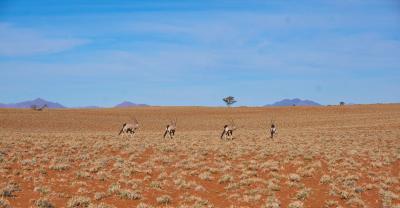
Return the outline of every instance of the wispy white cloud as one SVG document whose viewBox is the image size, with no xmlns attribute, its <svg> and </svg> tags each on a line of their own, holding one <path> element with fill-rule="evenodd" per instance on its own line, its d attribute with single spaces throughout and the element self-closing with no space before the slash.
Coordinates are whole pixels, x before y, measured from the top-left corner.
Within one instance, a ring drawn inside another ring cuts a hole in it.
<svg viewBox="0 0 400 208">
<path fill-rule="evenodd" d="M 33 29 L 25 28 L 21 27 L 17 27 L 11 24 L 5 23 L 0 23 L 0 56 L 22 56 L 44 54 L 48 54 L 55 53 L 71 49 L 75 47 L 80 46 L 89 42 L 87 39 L 75 38 L 70 38 L 48 37 L 40 32 Z"/>
</svg>

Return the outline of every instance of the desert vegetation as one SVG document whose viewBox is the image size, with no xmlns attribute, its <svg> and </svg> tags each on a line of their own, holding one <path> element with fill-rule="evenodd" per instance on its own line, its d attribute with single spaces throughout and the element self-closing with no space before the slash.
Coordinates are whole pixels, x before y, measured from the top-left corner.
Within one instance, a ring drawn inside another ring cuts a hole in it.
<svg viewBox="0 0 400 208">
<path fill-rule="evenodd" d="M 354 105 L 350 106 L 306 107 L 233 108 L 176 107 L 157 107 L 114 109 L 49 109 L 39 112 L 28 109 L 0 109 L 0 207 L 89 207 L 93 208 L 124 207 L 259 207 L 271 208 L 286 207 L 292 208 L 311 207 L 333 208 L 338 207 L 400 207 L 400 105 Z M 122 124 L 133 116 L 140 120 L 140 129 L 134 137 L 118 136 Z M 221 128 L 229 118 L 242 127 L 235 131 L 235 140 L 220 140 Z M 171 139 L 164 139 L 165 121 L 175 116 L 180 121 L 178 134 Z M 280 131 L 271 140 L 270 129 L 265 120 L 273 117 Z"/>
</svg>

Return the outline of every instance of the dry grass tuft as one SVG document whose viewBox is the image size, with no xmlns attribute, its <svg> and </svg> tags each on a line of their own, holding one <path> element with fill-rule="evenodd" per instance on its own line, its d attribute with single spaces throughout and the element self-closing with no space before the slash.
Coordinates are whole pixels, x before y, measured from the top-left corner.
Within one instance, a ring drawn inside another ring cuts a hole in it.
<svg viewBox="0 0 400 208">
<path fill-rule="evenodd" d="M 172 199 L 169 195 L 163 195 L 156 198 L 157 203 L 164 205 L 166 205 L 170 203 L 171 203 Z"/>
<path fill-rule="evenodd" d="M 67 205 L 68 208 L 84 208 L 89 207 L 89 206 L 91 203 L 91 201 L 89 197 L 79 196 L 75 196 L 68 200 Z"/>
</svg>

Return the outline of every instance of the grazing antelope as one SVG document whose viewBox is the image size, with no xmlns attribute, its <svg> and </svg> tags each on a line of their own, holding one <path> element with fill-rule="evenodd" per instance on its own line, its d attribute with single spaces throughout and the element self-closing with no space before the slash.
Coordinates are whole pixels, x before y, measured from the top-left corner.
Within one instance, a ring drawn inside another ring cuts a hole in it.
<svg viewBox="0 0 400 208">
<path fill-rule="evenodd" d="M 139 124 L 136 118 L 134 118 L 132 123 L 124 123 L 121 130 L 120 131 L 118 135 L 122 135 L 120 134 L 124 133 L 124 135 L 129 133 L 132 137 L 134 136 L 139 127 Z"/>
<path fill-rule="evenodd" d="M 275 125 L 274 122 L 271 121 L 270 136 L 271 139 L 273 139 L 274 134 L 277 133 L 277 130 Z"/>
<path fill-rule="evenodd" d="M 47 104 L 43 105 L 43 106 L 39 108 L 35 105 L 33 105 L 32 104 L 31 109 L 38 111 L 41 111 L 45 108 L 47 108 Z"/>
<path fill-rule="evenodd" d="M 172 121 L 171 119 L 170 124 L 167 125 L 165 132 L 163 136 L 165 138 L 166 135 L 168 134 L 170 138 L 171 139 L 172 139 L 175 133 L 177 125 L 177 119 L 176 119 Z"/>
<path fill-rule="evenodd" d="M 228 139 L 230 138 L 232 140 L 234 139 L 233 134 L 233 130 L 234 132 L 237 128 L 234 122 L 233 123 L 232 119 L 229 125 L 224 125 L 223 131 L 220 138 L 223 139 L 223 138 Z"/>
</svg>

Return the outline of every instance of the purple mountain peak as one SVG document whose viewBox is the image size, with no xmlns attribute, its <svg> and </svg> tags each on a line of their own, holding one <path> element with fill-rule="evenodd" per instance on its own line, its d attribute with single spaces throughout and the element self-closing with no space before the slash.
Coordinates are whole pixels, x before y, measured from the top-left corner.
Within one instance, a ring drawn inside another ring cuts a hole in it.
<svg viewBox="0 0 400 208">
<path fill-rule="evenodd" d="M 282 100 L 266 106 L 319 106 L 322 105 L 318 103 L 310 100 L 302 100 L 298 98 L 293 98 L 295 99 L 284 99 Z"/>
<path fill-rule="evenodd" d="M 125 107 L 140 107 L 149 106 L 146 104 L 138 104 L 128 101 L 123 101 L 123 102 L 115 106 L 116 108 Z"/>
</svg>

